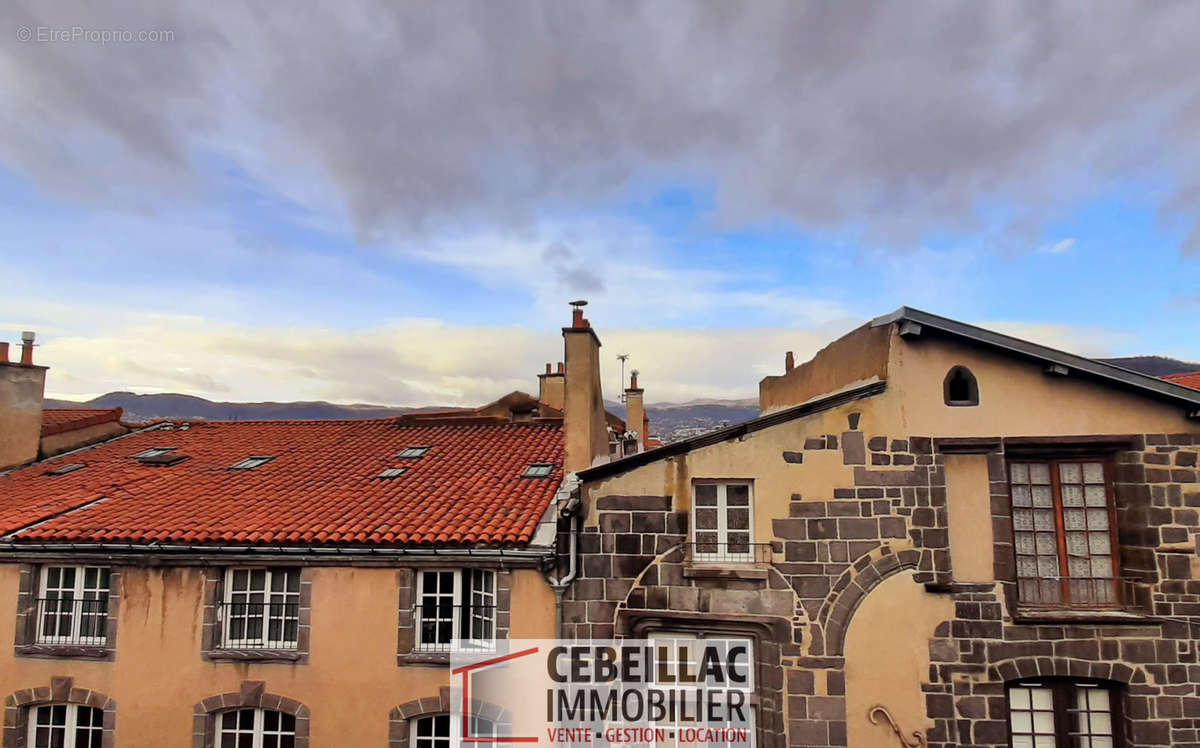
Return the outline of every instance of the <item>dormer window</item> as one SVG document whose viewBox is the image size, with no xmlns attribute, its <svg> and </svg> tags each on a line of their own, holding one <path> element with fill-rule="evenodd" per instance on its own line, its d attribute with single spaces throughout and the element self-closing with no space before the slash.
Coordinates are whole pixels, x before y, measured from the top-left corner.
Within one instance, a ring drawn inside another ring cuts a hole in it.
<svg viewBox="0 0 1200 748">
<path fill-rule="evenodd" d="M 256 468 L 272 460 L 273 456 L 251 456 L 240 461 L 231 466 L 230 469 L 235 470 L 248 470 Z"/>
<path fill-rule="evenodd" d="M 431 448 L 430 446 L 411 446 L 406 448 L 396 455 L 397 458 L 410 459 L 419 459 L 425 455 Z"/>
<path fill-rule="evenodd" d="M 553 463 L 531 463 L 521 475 L 525 478 L 544 478 L 550 476 L 555 467 Z"/>
<path fill-rule="evenodd" d="M 976 379 L 969 369 L 964 366 L 955 366 L 949 371 L 944 380 L 944 396 L 945 404 L 949 406 L 975 406 L 979 404 L 979 393 Z"/>
</svg>

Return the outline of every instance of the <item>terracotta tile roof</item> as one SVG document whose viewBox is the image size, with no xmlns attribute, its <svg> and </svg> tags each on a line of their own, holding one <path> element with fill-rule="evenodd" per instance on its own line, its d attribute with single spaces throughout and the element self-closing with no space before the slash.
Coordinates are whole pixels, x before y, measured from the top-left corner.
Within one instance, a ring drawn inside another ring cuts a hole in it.
<svg viewBox="0 0 1200 748">
<path fill-rule="evenodd" d="M 140 431 L 67 456 L 44 461 L 0 477 L 0 534 L 26 527 L 14 538 L 19 541 L 311 544 L 393 544 L 503 545 L 528 542 L 561 481 L 564 444 L 561 423 L 405 423 L 392 419 L 346 421 L 200 422 Z M 146 466 L 131 456 L 152 447 L 175 447 L 170 455 L 188 458 L 168 466 Z M 556 464 L 548 479 L 521 478 L 522 471 L 533 461 Z M 235 463 L 254 455 L 273 456 L 272 461 L 250 470 L 230 470 Z M 408 446 L 431 446 L 420 459 L 399 459 L 394 456 Z M 376 477 L 387 467 L 407 467 L 405 474 L 391 480 Z M 62 475 L 47 475 L 48 471 L 75 462 L 87 466 Z"/>
<path fill-rule="evenodd" d="M 108 422 L 118 422 L 123 414 L 123 408 L 112 408 L 108 409 L 43 409 L 42 414 L 42 421 L 41 434 L 44 437 Z"/>
<path fill-rule="evenodd" d="M 1181 385 L 1197 389 L 1200 389 L 1200 371 L 1191 372 L 1168 375 L 1161 377 L 1162 379 Z"/>
</svg>

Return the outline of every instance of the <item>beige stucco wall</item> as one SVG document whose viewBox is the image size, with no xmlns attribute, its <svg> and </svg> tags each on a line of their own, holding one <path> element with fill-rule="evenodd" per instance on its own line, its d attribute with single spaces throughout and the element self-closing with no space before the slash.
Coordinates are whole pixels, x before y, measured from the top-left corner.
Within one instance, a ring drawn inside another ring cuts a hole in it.
<svg viewBox="0 0 1200 748">
<path fill-rule="evenodd" d="M 399 577 L 396 569 L 319 567 L 311 570 L 313 598 L 310 658 L 307 664 L 244 664 L 207 662 L 201 658 L 203 570 L 193 568 L 123 568 L 116 662 L 14 658 L 12 652 L 19 566 L 4 563 L 0 571 L 0 697 L 21 689 L 48 685 L 52 676 L 72 675 L 77 687 L 97 690 L 117 700 L 116 742 L 124 748 L 154 748 L 191 744 L 193 705 L 211 695 L 237 691 L 242 680 L 265 680 L 266 691 L 296 699 L 311 709 L 311 734 L 313 746 L 386 746 L 389 711 L 399 704 L 423 697 L 437 697 L 438 689 L 450 683 L 447 666 L 398 666 L 396 660 Z M 533 570 L 515 570 L 512 577 L 512 626 L 523 636 L 545 636 L 554 630 L 553 595 L 539 573 Z"/>
<path fill-rule="evenodd" d="M 510 596 L 511 601 L 510 626 L 509 639 L 548 639 L 556 637 L 555 595 L 542 574 L 532 570 L 517 570 L 512 573 Z"/>
<path fill-rule="evenodd" d="M 802 403 L 814 397 L 838 390 L 852 383 L 884 378 L 887 373 L 889 334 L 889 328 L 864 325 L 831 343 L 819 351 L 812 359 L 781 375 L 764 377 L 760 382 L 760 411 L 765 413 Z"/>
<path fill-rule="evenodd" d="M 45 367 L 5 363 L 0 365 L 0 469 L 27 463 L 37 458 L 41 426 L 41 417 L 46 371 Z"/>
<path fill-rule="evenodd" d="M 52 435 L 41 438 L 39 451 L 41 459 L 52 456 L 103 440 L 127 433 L 129 429 L 114 421 Z"/>
<path fill-rule="evenodd" d="M 887 578 L 866 596 L 853 615 L 845 639 L 847 731 L 848 747 L 865 748 L 894 744 L 895 738 L 886 723 L 872 725 L 867 714 L 875 704 L 884 705 L 908 738 L 914 730 L 925 730 L 932 724 L 926 720 L 924 695 L 915 685 L 928 677 L 930 660 L 928 642 L 938 624 L 954 616 L 954 603 L 948 596 L 928 594 L 914 579 L 910 571 Z"/>
<path fill-rule="evenodd" d="M 1064 377 L 1044 374 L 1044 364 L 1024 361 L 987 350 L 925 336 L 910 340 L 894 337 L 888 368 L 888 398 L 894 410 L 894 430 L 898 433 L 938 436 L 1055 435 L 1200 432 L 1200 422 L 1187 420 L 1184 408 L 1069 375 Z M 975 376 L 979 387 L 980 405 L 971 407 L 948 407 L 943 402 L 943 378 L 954 365 L 966 365 Z"/>
<path fill-rule="evenodd" d="M 993 534 L 987 457 L 983 455 L 947 455 L 945 459 L 947 502 L 951 563 L 955 580 L 963 582 L 994 582 Z"/>
</svg>

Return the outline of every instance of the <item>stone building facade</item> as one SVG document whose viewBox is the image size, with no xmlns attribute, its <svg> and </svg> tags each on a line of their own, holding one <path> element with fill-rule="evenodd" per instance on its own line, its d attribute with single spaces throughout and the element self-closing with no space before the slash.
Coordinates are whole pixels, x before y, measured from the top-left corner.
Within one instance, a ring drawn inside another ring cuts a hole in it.
<svg viewBox="0 0 1200 748">
<path fill-rule="evenodd" d="M 562 614 L 566 636 L 639 637 L 659 632 L 693 636 L 747 635 L 757 644 L 756 730 L 762 746 L 847 746 L 1200 745 L 1200 566 L 1196 555 L 1200 524 L 1200 393 L 912 310 L 900 310 L 838 340 L 809 363 L 762 383 L 764 416 L 752 422 L 581 472 L 580 577 L 567 589 Z"/>
</svg>

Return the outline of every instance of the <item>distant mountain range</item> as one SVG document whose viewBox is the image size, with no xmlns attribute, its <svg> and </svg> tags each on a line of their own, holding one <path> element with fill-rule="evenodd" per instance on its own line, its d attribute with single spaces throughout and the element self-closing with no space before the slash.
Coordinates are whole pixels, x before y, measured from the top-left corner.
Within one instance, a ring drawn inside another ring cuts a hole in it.
<svg viewBox="0 0 1200 748">
<path fill-rule="evenodd" d="M 46 408 L 123 408 L 126 421 L 146 421 L 159 418 L 221 420 L 311 420 L 380 418 L 418 411 L 447 409 L 440 407 L 396 407 L 362 404 L 343 405 L 324 402 L 260 402 L 254 403 L 216 402 L 193 396 L 169 393 L 140 395 L 127 392 L 112 392 L 85 402 L 46 399 Z M 751 419 L 759 415 L 757 398 L 734 400 L 699 399 L 683 403 L 665 403 L 647 406 L 652 432 L 666 442 L 671 442 Z M 1135 356 L 1099 360 L 1154 376 L 1200 370 L 1200 364 L 1159 356 Z M 608 410 L 624 418 L 624 404 L 606 401 Z"/>
<path fill-rule="evenodd" d="M 387 417 L 422 410 L 442 409 L 430 408 L 396 407 L 359 404 L 340 405 L 322 401 L 306 402 L 258 402 L 254 403 L 216 402 L 194 396 L 170 393 L 141 395 L 128 392 L 112 392 L 84 402 L 48 399 L 44 403 L 46 408 L 123 408 L 125 421 L 146 421 L 161 418 L 219 420 L 307 420 L 364 419 Z"/>
</svg>

